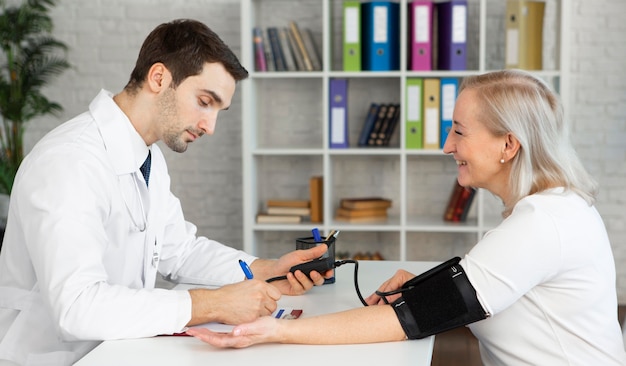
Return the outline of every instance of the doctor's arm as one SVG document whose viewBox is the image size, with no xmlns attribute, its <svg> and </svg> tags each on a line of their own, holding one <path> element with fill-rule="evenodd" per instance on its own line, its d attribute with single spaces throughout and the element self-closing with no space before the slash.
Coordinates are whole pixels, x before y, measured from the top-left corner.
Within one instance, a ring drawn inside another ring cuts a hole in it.
<svg viewBox="0 0 626 366">
<path fill-rule="evenodd" d="M 210 322 L 219 322 L 229 324 L 239 324 L 252 321 L 262 316 L 270 315 L 276 308 L 281 295 L 278 289 L 262 280 L 251 280 L 223 286 L 217 289 L 189 289 L 192 305 L 192 317 L 187 326 Z"/>
</svg>

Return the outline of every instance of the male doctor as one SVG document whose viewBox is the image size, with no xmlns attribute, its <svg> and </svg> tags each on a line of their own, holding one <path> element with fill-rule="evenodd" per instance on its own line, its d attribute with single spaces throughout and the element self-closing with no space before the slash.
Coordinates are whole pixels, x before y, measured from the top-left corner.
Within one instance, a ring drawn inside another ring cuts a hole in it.
<svg viewBox="0 0 626 366">
<path fill-rule="evenodd" d="M 92 100 L 88 111 L 54 129 L 37 144 L 22 164 L 15 181 L 0 262 L 0 358 L 0 364 L 37 365 L 71 365 L 103 340 L 143 337 L 179 332 L 187 326 L 212 321 L 234 324 L 250 321 L 274 311 L 281 294 L 301 294 L 324 281 L 322 274 L 287 273 L 291 266 L 321 256 L 327 247 L 289 253 L 275 261 L 259 259 L 196 234 L 196 227 L 184 219 L 179 200 L 170 192 L 170 180 L 163 155 L 155 143 L 160 140 L 175 152 L 184 152 L 191 142 L 205 134 L 213 135 L 218 112 L 229 107 L 238 81 L 247 77 L 247 72 L 220 38 L 202 23 L 190 20 L 177 20 L 156 27 L 145 40 L 128 83 L 117 96 L 103 90 Z M 157 271 L 173 281 L 222 286 L 214 290 L 200 289 L 177 291 L 154 288 Z M 238 259 L 249 262 L 255 279 L 245 281 Z M 268 284 L 263 279 L 287 274 L 287 280 Z"/>
</svg>

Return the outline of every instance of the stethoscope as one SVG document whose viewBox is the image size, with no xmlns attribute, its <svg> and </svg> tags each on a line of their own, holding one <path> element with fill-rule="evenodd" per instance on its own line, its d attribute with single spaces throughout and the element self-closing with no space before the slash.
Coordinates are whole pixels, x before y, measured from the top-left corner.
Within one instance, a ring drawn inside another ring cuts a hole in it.
<svg viewBox="0 0 626 366">
<path fill-rule="evenodd" d="M 130 218 L 135 229 L 143 233 L 147 230 L 147 216 L 145 211 L 144 204 L 141 193 L 139 189 L 138 181 L 136 173 L 134 173 L 133 180 L 136 192 L 139 199 L 141 214 L 142 223 L 138 223 L 135 219 L 130 207 L 129 206 L 125 196 L 122 191 L 122 195 L 127 212 Z M 160 259 L 156 240 L 155 240 L 153 248 L 153 252 L 151 258 L 151 263 L 154 268 L 157 268 Z"/>
<path fill-rule="evenodd" d="M 140 232 L 145 232 L 147 228 L 147 216 L 145 211 L 144 204 L 140 190 L 137 181 L 137 176 L 136 178 L 137 173 L 134 173 L 133 180 L 136 192 L 139 199 L 141 214 L 141 218 L 144 220 L 141 224 L 136 221 L 132 212 L 130 208 L 127 199 L 122 191 L 122 197 L 128 214 L 131 220 L 134 227 Z"/>
</svg>

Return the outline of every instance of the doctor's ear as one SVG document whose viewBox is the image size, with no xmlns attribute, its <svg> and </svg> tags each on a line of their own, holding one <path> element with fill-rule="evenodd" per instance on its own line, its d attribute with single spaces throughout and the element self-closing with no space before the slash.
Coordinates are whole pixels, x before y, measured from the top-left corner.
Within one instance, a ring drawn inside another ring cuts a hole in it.
<svg viewBox="0 0 626 366">
<path fill-rule="evenodd" d="M 152 91 L 157 93 L 165 88 L 169 87 L 169 83 L 171 82 L 171 75 L 169 71 L 164 64 L 160 63 L 156 63 L 149 69 L 147 77 L 147 82 L 149 87 Z"/>
</svg>

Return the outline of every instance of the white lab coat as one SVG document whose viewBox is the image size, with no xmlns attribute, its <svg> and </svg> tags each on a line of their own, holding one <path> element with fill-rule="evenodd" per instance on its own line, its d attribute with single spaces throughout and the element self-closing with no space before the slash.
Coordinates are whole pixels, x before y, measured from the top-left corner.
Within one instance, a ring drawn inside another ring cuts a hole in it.
<svg viewBox="0 0 626 366">
<path fill-rule="evenodd" d="M 170 180 L 164 158 L 157 145 L 151 146 L 152 162 L 149 190 L 139 170 L 149 150 L 124 113 L 114 103 L 111 93 L 102 90 L 91 103 L 89 111 L 58 127 L 41 140 L 23 162 L 15 182 L 0 263 L 0 358 L 23 364 L 70 365 L 103 340 L 144 337 L 179 332 L 191 318 L 191 300 L 188 292 L 154 289 L 157 271 L 179 282 L 221 285 L 243 280 L 238 258 L 253 262 L 254 257 L 203 237 L 196 237 L 196 227 L 185 221 L 178 199 L 170 192 Z"/>
</svg>

